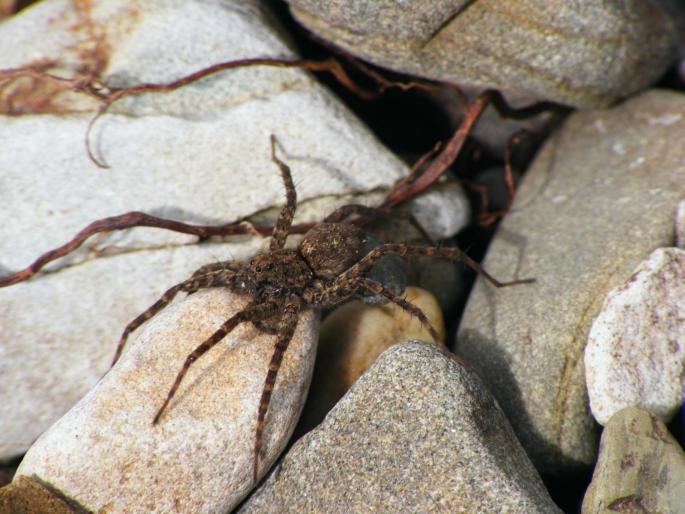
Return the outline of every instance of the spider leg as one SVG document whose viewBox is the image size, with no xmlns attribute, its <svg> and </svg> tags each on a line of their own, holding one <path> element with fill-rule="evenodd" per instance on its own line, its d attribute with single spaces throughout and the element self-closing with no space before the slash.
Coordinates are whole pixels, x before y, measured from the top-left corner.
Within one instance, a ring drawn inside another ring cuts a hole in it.
<svg viewBox="0 0 685 514">
<path fill-rule="evenodd" d="M 236 261 L 221 261 L 219 262 L 211 263 L 200 267 L 194 272 L 191 278 L 210 273 L 218 272 L 227 270 L 234 272 L 238 270 L 240 266 L 240 263 Z"/>
<path fill-rule="evenodd" d="M 350 268 L 337 278 L 335 282 L 346 283 L 353 277 L 362 276 L 366 273 L 386 254 L 396 254 L 402 256 L 422 256 L 436 257 L 456 261 L 462 261 L 486 279 L 496 287 L 500 288 L 520 284 L 531 283 L 536 280 L 532 278 L 502 282 L 498 280 L 490 274 L 458 248 L 452 247 L 436 247 L 408 245 L 401 243 L 389 243 L 375 248 L 371 251 L 355 265 Z"/>
<path fill-rule="evenodd" d="M 286 192 L 286 204 L 282 209 L 276 224 L 274 227 L 270 244 L 270 250 L 273 251 L 284 247 L 294 216 L 296 209 L 296 191 L 292 179 L 290 168 L 276 156 L 276 139 L 274 135 L 271 135 L 271 156 L 273 161 L 280 169 Z"/>
<path fill-rule="evenodd" d="M 431 237 L 411 212 L 403 210 L 394 210 L 385 208 L 371 207 L 359 204 L 349 204 L 340 207 L 328 215 L 323 221 L 331 223 L 338 223 L 353 215 L 364 216 L 371 218 L 383 218 L 387 219 L 398 218 L 404 219 L 412 225 L 419 233 L 424 240 L 431 245 L 435 244 Z"/>
<path fill-rule="evenodd" d="M 240 323 L 248 321 L 259 320 L 274 314 L 277 310 L 277 306 L 271 303 L 251 304 L 229 318 L 213 334 L 194 349 L 186 358 L 183 365 L 169 391 L 167 397 L 162 405 L 157 412 L 153 420 L 153 425 L 157 424 L 166 408 L 176 392 L 191 365 L 219 342 Z"/>
<path fill-rule="evenodd" d="M 371 279 L 365 278 L 363 282 L 364 287 L 365 287 L 375 294 L 381 294 L 387 298 L 391 302 L 396 304 L 411 315 L 416 316 L 422 324 L 429 332 L 432 338 L 437 344 L 442 344 L 437 332 L 429 320 L 420 308 L 408 301 L 400 297 L 395 295 L 389 291 L 380 283 Z"/>
<path fill-rule="evenodd" d="M 224 269 L 217 271 L 200 275 L 197 274 L 205 267 L 203 266 L 188 279 L 168 289 L 155 303 L 129 323 L 125 328 L 119 340 L 113 361 L 112 366 L 116 363 L 120 356 L 126 343 L 128 336 L 145 322 L 150 319 L 167 306 L 174 298 L 181 291 L 191 294 L 199 289 L 204 288 L 224 286 L 228 285 L 232 272 L 228 272 Z"/>
<path fill-rule="evenodd" d="M 257 423 L 255 434 L 255 442 L 253 458 L 253 481 L 257 484 L 259 459 L 263 443 L 264 424 L 277 376 L 279 370 L 285 353 L 292 339 L 297 323 L 301 307 L 300 299 L 292 296 L 289 302 L 285 306 L 279 329 L 278 338 L 272 355 L 259 404 Z"/>
</svg>

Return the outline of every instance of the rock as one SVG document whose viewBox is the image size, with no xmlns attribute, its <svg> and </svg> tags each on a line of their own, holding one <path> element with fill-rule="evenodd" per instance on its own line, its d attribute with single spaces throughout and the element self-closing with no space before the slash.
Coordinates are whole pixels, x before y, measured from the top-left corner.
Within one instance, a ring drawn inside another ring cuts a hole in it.
<svg viewBox="0 0 685 514">
<path fill-rule="evenodd" d="M 88 157 L 85 148 L 86 129 L 98 106 L 92 98 L 63 90 L 61 83 L 22 80 L 1 82 L 0 111 L 13 114 L 1 117 L 0 188 L 0 218 L 11 221 L 0 226 L 0 270 L 2 274 L 25 267 L 44 252 L 63 244 L 94 219 L 136 210 L 193 223 L 226 223 L 266 213 L 271 221 L 286 199 L 276 165 L 270 160 L 269 135 L 277 135 L 279 156 L 291 165 L 300 204 L 297 221 L 315 220 L 339 205 L 354 202 L 375 204 L 394 181 L 409 172 L 399 159 L 385 150 L 363 125 L 309 75 L 298 70 L 254 67 L 224 72 L 167 94 L 153 94 L 124 98 L 96 122 L 90 138 L 94 152 L 111 166 L 101 171 Z M 155 301 L 166 288 L 188 277 L 199 265 L 227 259 L 244 259 L 263 249 L 266 241 L 239 238 L 229 241 L 211 240 L 195 246 L 196 237 L 150 228 L 141 228 L 104 235 L 28 282 L 0 290 L 0 372 L 6 387 L 0 388 L 0 460 L 23 453 L 33 440 L 77 401 L 108 368 L 121 330 L 132 318 Z M 47 62 L 48 71 L 64 76 L 90 72 L 117 86 L 174 80 L 211 64 L 244 57 L 295 56 L 266 8 L 258 1 L 144 2 L 94 0 L 81 6 L 65 0 L 38 3 L 4 22 L 0 31 L 0 69 Z M 451 236 L 460 226 L 462 216 L 452 194 L 441 193 L 426 201 L 430 212 L 440 212 L 439 237 Z"/>
<path fill-rule="evenodd" d="M 158 424 L 152 423 L 187 355 L 234 313 L 245 306 L 248 300 L 220 288 L 200 291 L 168 307 L 147 323 L 133 339 L 114 368 L 79 402 L 31 447 L 17 470 L 17 476 L 36 476 L 92 510 L 104 509 L 108 512 L 225 512 L 237 504 L 252 488 L 252 463 L 257 412 L 267 370 L 274 348 L 274 337 L 260 332 L 250 324 L 242 324 L 192 366 Z M 318 333 L 318 312 L 304 311 L 279 373 L 265 424 L 263 457 L 259 467 L 260 475 L 266 472 L 287 443 L 303 406 L 313 367 Z"/>
<path fill-rule="evenodd" d="M 676 214 L 676 246 L 680 248 L 685 248 L 685 200 L 678 203 Z"/>
<path fill-rule="evenodd" d="M 656 248 L 673 245 L 673 212 L 685 193 L 685 151 L 680 143 L 685 131 L 685 95 L 663 91 L 650 91 L 610 110 L 575 113 L 569 117 L 561 129 L 544 145 L 522 181 L 511 213 L 505 218 L 490 247 L 483 267 L 500 279 L 536 277 L 535 284 L 496 289 L 479 279 L 473 290 L 459 328 L 456 351 L 479 371 L 506 413 L 521 442 L 539 469 L 563 474 L 577 466 L 593 464 L 596 448 L 595 426 L 589 410 L 582 357 L 590 327 L 610 289 L 626 281 L 638 264 Z"/>
<path fill-rule="evenodd" d="M 655 415 L 633 407 L 621 410 L 610 418 L 602 434 L 599 457 L 592 480 L 582 504 L 582 514 L 590 514 L 621 512 L 643 512 L 682 513 L 685 494 L 685 453 L 663 424 Z"/>
<path fill-rule="evenodd" d="M 628 282 L 610 292 L 589 332 L 584 360 L 591 410 L 596 420 L 603 425 L 616 413 L 626 407 L 633 406 L 649 411 L 667 423 L 683 403 L 683 393 L 685 369 L 685 308 L 685 251 L 676 248 L 656 249 L 636 270 Z"/>
<path fill-rule="evenodd" d="M 321 328 L 318 355 L 310 392 L 299 427 L 304 433 L 320 423 L 328 412 L 357 380 L 376 360 L 383 351 L 402 341 L 416 339 L 432 342 L 430 334 L 416 317 L 411 316 L 395 304 L 367 305 L 357 300 L 341 306 L 324 319 Z M 422 310 L 437 331 L 444 346 L 445 328 L 441 310 L 435 298 L 427 291 L 414 287 L 408 287 L 402 297 Z"/>
<path fill-rule="evenodd" d="M 560 1 L 522 0 L 503 2 L 497 0 L 422 2 L 380 2 L 361 0 L 340 3 L 317 0 L 290 0 L 290 9 L 297 20 L 319 36 L 357 56 L 393 70 L 470 87 L 498 89 L 518 101 L 550 101 L 583 108 L 604 106 L 644 88 L 658 80 L 675 58 L 675 29 L 668 16 L 653 2 L 611 0 L 577 3 Z"/>
<path fill-rule="evenodd" d="M 0 514 L 34 514 L 38 513 L 51 514 L 90 514 L 90 512 L 72 499 L 65 497 L 49 485 L 35 478 L 22 476 L 10 485 L 0 488 Z"/>
<path fill-rule="evenodd" d="M 448 353 L 428 343 L 409 342 L 397 345 L 384 352 L 330 413 L 319 427 L 302 438 L 293 446 L 267 480 L 241 508 L 240 513 L 279 512 L 361 512 L 382 510 L 389 512 L 561 512 L 551 501 L 539 477 L 515 437 L 504 416 L 476 374 Z"/>
</svg>

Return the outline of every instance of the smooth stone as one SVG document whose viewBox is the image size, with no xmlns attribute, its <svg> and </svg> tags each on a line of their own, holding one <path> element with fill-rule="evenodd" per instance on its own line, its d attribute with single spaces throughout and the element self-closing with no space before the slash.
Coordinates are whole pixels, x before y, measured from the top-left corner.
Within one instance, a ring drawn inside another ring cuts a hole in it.
<svg viewBox="0 0 685 514">
<path fill-rule="evenodd" d="M 685 367 L 685 251 L 675 248 L 656 249 L 635 271 L 629 280 L 609 293 L 589 332 L 584 357 L 585 370 L 591 410 L 596 420 L 604 426 L 615 413 L 627 407 L 635 406 L 650 412 L 666 422 L 682 407 Z"/>
<path fill-rule="evenodd" d="M 151 423 L 188 354 L 215 331 L 224 321 L 247 304 L 249 298 L 238 296 L 223 289 L 200 291 L 168 307 L 147 323 L 132 340 L 119 361 L 85 397 L 36 441 L 20 464 L 16 476 L 37 476 L 93 511 L 103 509 L 109 512 L 224 512 L 232 508 L 253 488 L 252 465 L 257 413 L 266 375 L 274 349 L 275 336 L 260 332 L 250 324 L 241 324 L 214 348 L 198 359 L 190 369 L 157 426 Z M 312 374 L 318 337 L 319 313 L 309 310 L 303 312 L 279 372 L 266 420 L 262 457 L 258 470 L 262 477 L 285 446 L 300 415 Z"/>
<path fill-rule="evenodd" d="M 589 487 L 582 503 L 582 514 L 608 514 L 617 512 L 636 513 L 681 513 L 685 511 L 685 453 L 661 421 L 656 416 L 637 408 L 631 407 L 620 411 L 610 418 L 602 434 L 598 461 Z"/>
<path fill-rule="evenodd" d="M 678 203 L 676 214 L 676 219 L 675 223 L 676 231 L 676 246 L 679 248 L 685 248 L 685 199 Z"/>
<path fill-rule="evenodd" d="M 329 414 L 320 426 L 299 440 L 289 451 L 263 484 L 241 508 L 240 513 L 279 512 L 500 512 L 553 513 L 561 512 L 550 499 L 539 476 L 521 448 L 503 414 L 477 375 L 451 354 L 429 343 L 405 342 L 386 350 Z"/>
<path fill-rule="evenodd" d="M 338 308 L 325 318 L 321 325 L 317 360 L 309 396 L 298 428 L 305 432 L 317 425 L 367 369 L 373 364 L 381 353 L 397 343 L 411 339 L 433 342 L 429 332 L 418 319 L 392 303 L 369 305 L 356 300 Z M 444 348 L 445 327 L 441 309 L 436 299 L 428 292 L 416 287 L 408 287 L 401 297 L 421 309 L 438 333 L 441 344 Z"/>
<path fill-rule="evenodd" d="M 465 3 L 461 0 L 434 2 L 383 2 L 356 0 L 341 3 L 318 0 L 290 0 L 290 10 L 297 20 L 318 36 L 361 58 L 396 71 L 479 89 L 496 89 L 519 101 L 550 101 L 581 108 L 604 106 L 645 88 L 657 81 L 675 59 L 675 26 L 658 4 L 636 0 L 596 0 L 579 3 L 566 1 L 522 0 L 503 2 L 496 0 L 481 0 Z"/>
<path fill-rule="evenodd" d="M 30 87 L 11 98 L 20 115 L 2 116 L 0 164 L 0 218 L 11 221 L 0 225 L 0 274 L 23 268 L 46 251 L 65 243 L 93 220 L 136 210 L 192 223 L 217 224 L 243 219 L 272 221 L 286 199 L 277 166 L 270 159 L 269 136 L 274 133 L 279 140 L 278 155 L 290 164 L 300 202 L 297 221 L 314 221 L 343 203 L 378 203 L 390 186 L 409 171 L 326 89 L 301 70 L 255 67 L 225 72 L 167 94 L 150 94 L 122 99 L 96 122 L 91 138 L 94 151 L 112 167 L 102 171 L 86 156 L 85 133 L 97 105 L 80 95 L 52 90 L 47 105 L 44 87 Z M 188 277 L 200 265 L 228 259 L 244 260 L 265 248 L 268 241 L 244 237 L 198 242 L 196 237 L 150 228 L 138 228 L 91 239 L 85 246 L 30 281 L 0 290 L 0 373 L 6 386 L 0 389 L 0 461 L 21 454 L 47 428 L 89 390 L 108 368 L 120 333 L 131 319 L 154 302 L 166 288 Z M 3 22 L 0 32 L 0 68 L 17 67 L 45 59 L 58 61 L 50 71 L 64 75 L 101 66 L 103 79 L 121 85 L 174 80 L 211 64 L 244 57 L 296 56 L 266 7 L 259 1 L 184 1 L 142 2 L 93 0 L 87 9 L 73 9 L 73 2 L 59 0 L 38 3 Z M 426 198 L 416 214 L 429 227 L 431 213 L 439 213 L 435 237 L 450 237 L 464 224 L 459 197 L 452 186 Z M 2 88 L 0 106 L 7 99 Z"/>
<path fill-rule="evenodd" d="M 460 325 L 456 346 L 458 354 L 477 369 L 505 411 L 524 447 L 540 470 L 562 473 L 594 463 L 596 448 L 595 424 L 589 409 L 582 357 L 589 329 L 609 291 L 629 278 L 637 265 L 656 248 L 673 245 L 673 212 L 685 193 L 685 150 L 680 142 L 685 132 L 685 95 L 666 91 L 650 91 L 609 110 L 573 113 L 542 148 L 521 183 L 511 212 L 502 222 L 482 265 L 499 280 L 536 277 L 534 284 L 497 289 L 479 279 L 471 295 Z"/>
</svg>

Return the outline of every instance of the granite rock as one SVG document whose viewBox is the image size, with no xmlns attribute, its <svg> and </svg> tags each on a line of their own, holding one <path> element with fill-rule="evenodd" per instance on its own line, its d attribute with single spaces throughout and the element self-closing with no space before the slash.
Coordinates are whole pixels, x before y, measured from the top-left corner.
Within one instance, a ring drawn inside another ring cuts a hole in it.
<svg viewBox="0 0 685 514">
<path fill-rule="evenodd" d="M 296 443 L 269 477 L 241 508 L 240 513 L 277 512 L 364 512 L 373 511 L 400 512 L 561 512 L 550 499 L 538 475 L 515 437 L 504 416 L 476 374 L 452 355 L 428 343 L 405 342 L 385 351 L 328 415 L 323 423 Z"/>
</svg>

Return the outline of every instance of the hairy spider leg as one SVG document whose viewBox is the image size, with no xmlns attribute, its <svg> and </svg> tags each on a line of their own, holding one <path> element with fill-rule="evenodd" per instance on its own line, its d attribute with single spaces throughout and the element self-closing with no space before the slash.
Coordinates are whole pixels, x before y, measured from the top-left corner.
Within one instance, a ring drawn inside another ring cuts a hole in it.
<svg viewBox="0 0 685 514">
<path fill-rule="evenodd" d="M 202 274 L 197 274 L 202 270 L 208 266 L 203 266 L 188 279 L 169 288 L 155 303 L 129 323 L 125 328 L 120 338 L 112 364 L 112 366 L 116 363 L 120 356 L 126 343 L 128 336 L 135 330 L 167 306 L 174 298 L 181 291 L 191 294 L 202 288 L 226 286 L 229 284 L 233 272 L 224 268 Z"/>
<path fill-rule="evenodd" d="M 193 363 L 218 343 L 240 323 L 262 319 L 272 316 L 277 312 L 278 308 L 275 304 L 265 302 L 260 304 L 251 304 L 228 319 L 208 338 L 199 345 L 186 357 L 185 361 L 168 393 L 167 397 L 162 405 L 157 412 L 153 420 L 153 425 L 158 423 L 163 413 L 176 392 L 188 370 Z"/>
<path fill-rule="evenodd" d="M 240 263 L 236 261 L 221 261 L 219 262 L 211 263 L 200 267 L 192 274 L 191 278 L 210 273 L 218 272 L 223 271 L 230 271 L 235 272 L 240 269 Z"/>
<path fill-rule="evenodd" d="M 399 218 L 404 219 L 410 223 L 427 243 L 434 245 L 435 243 L 431 237 L 411 212 L 403 210 L 395 210 L 377 207 L 371 207 L 360 204 L 349 204 L 338 208 L 326 217 L 323 221 L 330 223 L 336 223 L 341 222 L 352 215 L 365 216 L 373 218 L 384 218 L 388 219 Z"/>
<path fill-rule="evenodd" d="M 419 307 L 387 290 L 381 283 L 368 278 L 363 279 L 363 286 L 375 294 L 381 294 L 391 302 L 396 304 L 411 315 L 416 316 L 422 324 L 429 332 L 432 338 L 437 344 L 441 344 L 441 341 L 436 330 L 423 312 Z"/>
<path fill-rule="evenodd" d="M 289 167 L 276 156 L 276 138 L 272 134 L 270 138 L 271 146 L 271 155 L 273 162 L 277 164 L 280 170 L 286 192 L 286 203 L 282 209 L 276 224 L 273 229 L 272 236 L 270 243 L 270 250 L 273 251 L 284 247 L 294 216 L 296 209 L 296 192 Z"/>
<path fill-rule="evenodd" d="M 258 475 L 258 465 L 263 442 L 264 425 L 276 379 L 285 353 L 291 341 L 298 321 L 298 317 L 301 310 L 301 302 L 298 297 L 292 296 L 283 310 L 283 315 L 279 324 L 278 337 L 269 365 L 267 374 L 261 396 L 258 411 L 258 416 L 255 437 L 255 442 L 253 458 L 253 479 L 256 484 Z"/>
<path fill-rule="evenodd" d="M 375 248 L 357 263 L 346 271 L 335 280 L 333 286 L 346 284 L 352 279 L 364 275 L 384 256 L 388 254 L 394 254 L 402 256 L 425 256 L 462 261 L 498 288 L 534 282 L 535 278 L 522 279 L 504 282 L 499 281 L 490 274 L 458 248 L 452 247 L 435 247 L 408 245 L 401 243 L 388 243 Z"/>
</svg>

